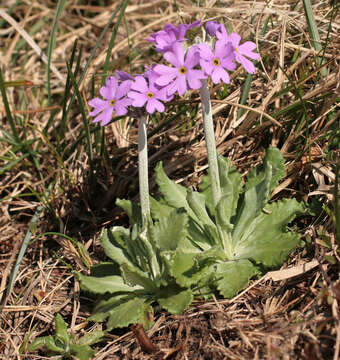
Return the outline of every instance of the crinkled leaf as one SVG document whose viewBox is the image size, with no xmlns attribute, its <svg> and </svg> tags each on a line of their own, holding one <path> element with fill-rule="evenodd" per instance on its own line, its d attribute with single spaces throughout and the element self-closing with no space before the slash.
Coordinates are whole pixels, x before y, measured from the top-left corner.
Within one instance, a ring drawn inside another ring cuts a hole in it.
<svg viewBox="0 0 340 360">
<path fill-rule="evenodd" d="M 120 270 L 121 268 L 121 273 L 125 283 L 132 287 L 138 285 L 145 289 L 147 291 L 151 293 L 155 291 L 155 286 L 152 280 L 144 273 L 136 267 L 134 267 L 126 263 L 121 265 Z"/>
<path fill-rule="evenodd" d="M 101 277 L 113 275 L 119 275 L 120 271 L 119 264 L 115 262 L 102 262 L 92 266 L 90 270 L 90 276 L 99 277 Z"/>
<path fill-rule="evenodd" d="M 210 249 L 213 244 L 211 236 L 207 237 L 205 230 L 207 229 L 202 229 L 198 224 L 191 219 L 189 219 L 189 224 L 188 229 L 189 237 L 191 241 L 197 248 L 197 249 L 206 250 Z"/>
<path fill-rule="evenodd" d="M 131 262 L 131 257 L 129 256 L 127 244 L 130 238 L 130 231 L 123 227 L 117 226 L 110 229 L 105 229 L 102 233 L 100 238 L 100 242 L 104 250 L 106 255 L 111 259 L 120 265 L 126 262 Z"/>
<path fill-rule="evenodd" d="M 65 353 L 65 348 L 59 346 L 55 343 L 55 339 L 51 336 L 44 336 L 46 337 L 41 337 L 37 338 L 29 345 L 28 350 L 29 351 L 33 351 L 43 348 L 41 347 L 45 347 L 49 350 L 53 352 L 58 354 L 62 354 Z"/>
<path fill-rule="evenodd" d="M 199 255 L 207 257 L 205 258 L 196 259 L 197 253 L 188 253 L 184 252 L 180 249 L 177 250 L 170 261 L 171 263 L 171 274 L 175 277 L 176 281 L 180 286 L 185 287 L 189 287 L 196 284 L 200 282 L 203 283 L 205 279 L 211 278 L 211 272 L 212 268 L 208 266 L 209 258 L 208 251 L 203 252 Z M 210 259 L 215 258 L 215 254 L 211 254 Z"/>
<path fill-rule="evenodd" d="M 299 237 L 296 232 L 287 231 L 286 226 L 295 218 L 297 214 L 302 214 L 306 211 L 304 204 L 298 202 L 294 199 L 283 199 L 266 206 L 266 212 L 260 214 L 253 222 L 244 233 L 243 237 L 237 242 L 234 250 L 236 258 L 249 258 L 268 267 L 281 265 L 289 253 L 296 247 Z"/>
<path fill-rule="evenodd" d="M 190 190 L 188 191 L 187 200 L 189 205 L 199 220 L 198 224 L 199 228 L 203 230 L 204 236 L 209 239 L 209 243 L 214 244 L 219 244 L 219 237 L 218 232 L 216 226 L 208 214 L 205 203 L 206 199 L 204 195 L 200 193 Z"/>
<path fill-rule="evenodd" d="M 115 307 L 119 305 L 121 303 L 123 303 L 135 296 L 133 295 L 125 295 L 127 294 L 119 295 L 116 294 L 110 297 L 110 298 L 99 301 L 96 305 L 91 316 L 89 317 L 89 321 L 99 322 L 103 322 L 105 319 L 109 317 L 111 311 L 113 311 Z"/>
<path fill-rule="evenodd" d="M 235 296 L 239 291 L 245 288 L 248 284 L 251 277 L 252 277 L 259 273 L 257 269 L 249 260 L 243 259 L 242 260 L 226 262 L 217 264 L 215 274 L 217 288 L 222 296 L 226 298 L 231 298 Z"/>
<path fill-rule="evenodd" d="M 159 162 L 155 169 L 156 177 L 156 181 L 163 196 L 167 204 L 177 209 L 183 207 L 187 211 L 189 216 L 193 218 L 195 221 L 199 222 L 199 220 L 194 213 L 190 208 L 188 203 L 186 199 L 187 193 L 187 189 L 184 187 L 175 183 L 168 178 L 165 173 L 162 166 L 162 162 Z"/>
<path fill-rule="evenodd" d="M 244 194 L 241 205 L 238 211 L 233 232 L 233 239 L 235 245 L 242 236 L 251 223 L 261 212 L 268 200 L 269 196 L 269 189 L 272 176 L 272 167 L 270 163 L 268 163 L 265 170 L 265 175 L 262 180 L 255 186 L 248 189 Z"/>
<path fill-rule="evenodd" d="M 247 182 L 245 186 L 245 191 L 255 186 L 262 181 L 265 175 L 265 169 L 270 163 L 272 170 L 272 175 L 271 180 L 269 186 L 269 192 L 272 192 L 278 184 L 281 179 L 283 178 L 284 174 L 284 159 L 282 154 L 278 148 L 271 148 L 267 149 L 265 156 L 263 160 L 263 163 L 250 170 L 247 178 Z"/>
<path fill-rule="evenodd" d="M 56 316 L 55 320 L 56 332 L 56 338 L 58 338 L 61 342 L 67 346 L 68 346 L 70 342 L 70 338 L 67 329 L 67 325 L 66 323 L 60 314 L 58 313 Z"/>
<path fill-rule="evenodd" d="M 70 347 L 71 352 L 80 360 L 87 360 L 91 359 L 95 355 L 96 351 L 92 349 L 91 348 L 90 346 L 86 345 L 72 344 Z"/>
<path fill-rule="evenodd" d="M 188 222 L 188 217 L 186 213 L 179 210 L 174 209 L 167 217 L 160 218 L 158 222 L 154 223 L 152 227 L 150 227 L 150 234 L 153 241 L 158 249 L 167 251 L 168 250 L 174 250 L 178 247 L 179 242 L 186 238 L 188 234 L 187 230 Z"/>
<path fill-rule="evenodd" d="M 170 216 L 170 213 L 175 209 L 172 207 L 167 205 L 160 201 L 158 201 L 151 196 L 150 197 L 150 207 L 151 215 L 154 220 L 159 220 L 166 217 Z"/>
<path fill-rule="evenodd" d="M 140 286 L 130 286 L 126 284 L 121 276 L 112 276 L 98 277 L 86 276 L 79 273 L 76 273 L 81 285 L 81 288 L 84 290 L 99 294 L 109 293 L 126 292 L 134 292 L 143 288 Z"/>
<path fill-rule="evenodd" d="M 140 205 L 136 203 L 130 202 L 132 201 L 121 199 L 117 199 L 116 201 L 116 205 L 122 208 L 127 214 L 129 218 L 130 224 L 133 225 L 137 223 L 141 223 L 141 212 Z"/>
<path fill-rule="evenodd" d="M 171 290 L 168 286 L 163 293 L 163 294 L 158 297 L 157 300 L 160 306 L 169 312 L 173 314 L 178 314 L 182 312 L 189 307 L 193 299 L 193 294 L 190 289 L 184 290 L 174 286 Z"/>
<path fill-rule="evenodd" d="M 237 171 L 235 167 L 231 165 L 230 161 L 222 156 L 218 154 L 218 163 L 220 180 L 221 192 L 221 197 L 229 196 L 230 210 L 230 216 L 233 216 L 236 210 L 238 199 L 242 184 L 241 179 L 241 175 Z M 204 176 L 201 183 L 200 188 L 206 199 L 206 205 L 211 215 L 215 215 L 216 211 L 213 200 L 211 190 L 210 173 L 208 169 L 208 175 Z"/>
<path fill-rule="evenodd" d="M 133 323 L 137 323 L 141 321 L 144 317 L 145 306 L 144 305 L 146 300 L 140 297 L 135 297 L 125 302 L 120 304 L 112 309 L 110 313 L 109 319 L 107 323 L 107 330 L 110 331 L 115 328 L 125 327 Z"/>
<path fill-rule="evenodd" d="M 44 347 L 48 348 L 51 351 L 61 354 L 65 352 L 65 349 L 56 345 L 55 342 L 54 338 L 51 336 L 46 336 L 44 337 L 39 337 L 34 340 L 28 347 L 28 351 L 31 352 L 40 349 Z"/>
<path fill-rule="evenodd" d="M 99 342 L 100 341 L 105 337 L 105 332 L 100 330 L 95 330 L 91 332 L 86 334 L 78 339 L 77 342 L 78 345 L 87 345 L 89 346 Z"/>
</svg>

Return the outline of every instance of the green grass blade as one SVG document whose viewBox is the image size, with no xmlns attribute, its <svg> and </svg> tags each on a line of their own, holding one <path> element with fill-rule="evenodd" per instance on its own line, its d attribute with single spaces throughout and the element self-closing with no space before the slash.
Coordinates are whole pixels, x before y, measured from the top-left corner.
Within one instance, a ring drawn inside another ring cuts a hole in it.
<svg viewBox="0 0 340 360">
<path fill-rule="evenodd" d="M 48 46 L 47 55 L 47 82 L 48 102 L 49 106 L 51 103 L 51 94 L 50 75 L 50 70 L 51 58 L 52 54 L 55 44 L 56 40 L 55 33 L 57 26 L 57 22 L 61 14 L 66 3 L 66 0 L 59 0 L 57 6 L 54 18 L 53 19 Z"/>
<path fill-rule="evenodd" d="M 122 4 L 122 1 L 117 7 L 107 23 L 104 28 L 97 41 L 95 46 L 90 54 L 89 58 L 79 79 L 77 84 L 78 86 L 79 87 L 85 77 L 87 71 L 91 63 L 100 44 L 105 35 L 113 21 L 113 20 L 118 12 Z M 68 105 L 67 111 L 66 113 L 68 114 L 70 110 L 74 100 L 76 96 L 74 93 Z"/>
<path fill-rule="evenodd" d="M 29 226 L 29 230 L 27 232 L 23 242 L 14 267 L 7 287 L 6 296 L 8 296 L 12 290 L 19 270 L 20 265 L 25 254 L 29 243 L 36 230 L 37 224 L 38 221 L 43 210 L 43 206 L 41 204 L 36 210 L 31 221 Z"/>
<path fill-rule="evenodd" d="M 334 199 L 335 217 L 335 221 L 336 239 L 339 246 L 340 246 L 340 208 L 339 187 L 340 167 L 340 163 L 338 162 L 335 167 L 335 176 L 334 195 Z"/>
<path fill-rule="evenodd" d="M 250 89 L 251 88 L 252 76 L 251 74 L 248 74 L 245 82 L 243 88 L 242 95 L 240 100 L 240 104 L 244 106 L 248 98 Z M 239 119 L 243 114 L 245 109 L 241 108 L 238 109 L 237 118 Z"/>
<path fill-rule="evenodd" d="M 312 45 L 317 52 L 321 52 L 322 50 L 322 46 L 320 37 L 318 29 L 316 23 L 312 7 L 311 1 L 309 0 L 303 0 L 303 2 L 307 23 L 308 29 L 311 40 Z M 321 74 L 323 77 L 327 76 L 327 71 L 326 67 L 322 67 L 324 68 L 321 68 Z M 325 60 L 321 58 L 323 57 L 318 57 L 317 60 L 319 65 L 322 65 L 324 61 Z"/>
<path fill-rule="evenodd" d="M 79 90 L 77 82 L 71 68 L 69 63 L 66 63 L 68 71 L 68 75 L 69 75 L 79 104 L 85 131 L 87 141 L 88 151 L 88 155 L 90 160 L 91 172 L 92 174 L 93 168 L 92 170 L 93 162 L 93 151 L 92 146 L 91 135 L 87 118 L 85 110 L 85 106 Z"/>
<path fill-rule="evenodd" d="M 15 123 L 10 110 L 5 87 L 5 81 L 4 83 L 1 67 L 0 69 L 0 89 L 4 105 L 7 118 L 8 121 L 12 130 L 13 135 L 17 143 L 21 143 L 16 127 Z"/>
<path fill-rule="evenodd" d="M 103 67 L 103 73 L 106 74 L 108 70 L 110 60 L 113 46 L 116 38 L 117 32 L 122 20 L 125 13 L 125 10 L 130 0 L 125 0 L 121 8 L 121 10 L 116 23 L 115 24 L 110 40 L 108 48 L 107 53 Z M 102 86 L 105 82 L 104 76 L 102 80 Z"/>
</svg>

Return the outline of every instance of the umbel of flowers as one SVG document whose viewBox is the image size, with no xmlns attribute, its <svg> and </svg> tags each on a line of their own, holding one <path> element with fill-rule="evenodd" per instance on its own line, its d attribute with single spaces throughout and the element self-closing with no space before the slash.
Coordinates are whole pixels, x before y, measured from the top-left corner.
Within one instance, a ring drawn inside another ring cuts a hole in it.
<svg viewBox="0 0 340 360">
<path fill-rule="evenodd" d="M 157 301 L 160 307 L 172 313 L 180 313 L 189 306 L 195 296 L 208 297 L 217 292 L 224 297 L 232 297 L 249 283 L 250 278 L 270 267 L 279 266 L 298 243 L 298 234 L 287 229 L 287 225 L 300 213 L 305 211 L 304 205 L 293 199 L 285 199 L 269 204 L 270 195 L 284 174 L 284 160 L 279 150 L 272 148 L 267 151 L 263 163 L 250 171 L 247 177 L 247 183 L 243 185 L 241 176 L 228 160 L 217 154 L 214 135 L 208 80 L 216 84 L 230 82 L 230 72 L 240 65 L 249 73 L 255 73 L 253 61 L 259 58 L 252 41 L 241 42 L 241 36 L 235 33 L 228 34 L 223 24 L 207 22 L 204 29 L 208 35 L 207 42 L 189 43 L 185 35 L 190 29 L 203 26 L 199 20 L 191 24 L 165 25 L 164 29 L 151 35 L 148 40 L 163 57 L 163 61 L 145 70 L 144 74 L 136 75 L 118 71 L 107 79 L 100 91 L 101 96 L 89 101 L 92 111 L 90 115 L 103 126 L 109 123 L 114 115 L 128 115 L 138 117 L 139 123 L 138 140 L 140 205 L 118 199 L 117 204 L 127 212 L 132 226 L 131 230 L 118 226 L 103 230 L 100 240 L 106 254 L 114 263 L 97 264 L 91 271 L 91 276 L 77 275 L 83 289 L 104 296 L 96 306 L 90 320 L 97 321 L 107 321 L 107 330 L 135 323 L 141 323 L 148 327 L 152 304 Z M 163 112 L 167 102 L 192 90 L 199 90 L 201 98 L 204 128 L 209 166 L 209 176 L 204 176 L 198 192 L 183 187 L 171 181 L 164 172 L 160 163 L 156 168 L 156 179 L 162 198 L 157 200 L 149 196 L 146 121 L 148 116 L 156 111 Z"/>
<path fill-rule="evenodd" d="M 228 72 L 235 70 L 237 63 L 241 64 L 247 72 L 254 73 L 255 67 L 249 59 L 258 59 L 259 55 L 253 51 L 256 47 L 255 43 L 248 41 L 240 45 L 241 35 L 234 33 L 228 34 L 224 25 L 211 21 L 205 24 L 206 31 L 213 40 L 208 43 L 187 44 L 186 33 L 189 29 L 202 26 L 201 20 L 190 24 L 181 24 L 177 27 L 172 24 L 165 25 L 164 29 L 152 34 L 147 40 L 154 45 L 157 52 L 162 53 L 166 64 L 154 64 L 151 69 L 147 68 L 143 75 L 133 75 L 120 71 L 116 71 L 116 77 L 112 76 L 106 79 L 106 84 L 100 90 L 100 94 L 104 99 L 96 98 L 89 101 L 89 105 L 95 109 L 89 114 L 94 117 L 93 122 L 99 122 L 103 126 L 109 123 L 114 113 L 119 116 L 128 114 L 128 108 L 143 108 L 144 114 L 140 119 L 140 130 L 144 129 L 145 114 L 152 114 L 156 111 L 161 112 L 165 110 L 164 104 L 172 100 L 175 95 L 183 96 L 187 91 L 200 89 L 202 101 L 204 125 L 209 165 L 212 180 L 213 197 L 217 205 L 220 195 L 218 170 L 209 92 L 207 85 L 207 80 L 209 76 L 216 85 L 220 82 L 229 83 L 230 77 Z M 147 170 L 147 162 L 144 158 L 147 154 L 146 140 L 140 132 L 139 141 L 143 143 L 144 155 L 140 153 L 139 170 L 141 205 L 143 217 L 148 216 L 150 212 L 148 203 Z"/>
</svg>

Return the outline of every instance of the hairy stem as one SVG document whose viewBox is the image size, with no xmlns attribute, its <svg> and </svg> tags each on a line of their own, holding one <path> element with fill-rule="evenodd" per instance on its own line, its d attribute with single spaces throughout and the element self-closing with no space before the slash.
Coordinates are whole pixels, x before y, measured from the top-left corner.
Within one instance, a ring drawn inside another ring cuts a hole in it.
<svg viewBox="0 0 340 360">
<path fill-rule="evenodd" d="M 148 179 L 148 162 L 147 141 L 146 120 L 146 116 L 142 115 L 139 119 L 138 136 L 138 159 L 139 181 L 139 185 L 140 199 L 142 218 L 143 225 L 147 225 L 147 220 L 150 216 L 149 188 Z"/>
<path fill-rule="evenodd" d="M 214 205 L 216 207 L 220 199 L 221 195 L 219 172 L 217 159 L 217 155 L 213 123 L 210 96 L 209 89 L 207 84 L 207 80 L 202 80 L 202 86 L 200 89 L 200 93 L 202 105 L 203 121 L 208 160 L 210 175 L 211 186 Z"/>
</svg>

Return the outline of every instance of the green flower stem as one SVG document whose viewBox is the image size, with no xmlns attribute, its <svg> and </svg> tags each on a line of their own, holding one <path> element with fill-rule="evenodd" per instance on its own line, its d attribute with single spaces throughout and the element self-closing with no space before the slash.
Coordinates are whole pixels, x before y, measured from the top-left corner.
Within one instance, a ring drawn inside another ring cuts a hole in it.
<svg viewBox="0 0 340 360">
<path fill-rule="evenodd" d="M 143 225 L 147 225 L 147 220 L 150 216 L 149 186 L 148 181 L 148 162 L 147 141 L 146 120 L 146 116 L 142 115 L 139 119 L 138 136 L 138 158 L 139 180 L 139 185 L 140 199 L 142 218 Z"/>
<path fill-rule="evenodd" d="M 202 84 L 200 91 L 201 100 L 202 104 L 203 120 L 208 161 L 210 174 L 210 179 L 211 183 L 214 206 L 216 207 L 220 199 L 221 195 L 220 180 L 218 167 L 216 146 L 215 139 L 211 105 L 209 89 L 207 84 L 207 80 L 201 80 Z"/>
</svg>

